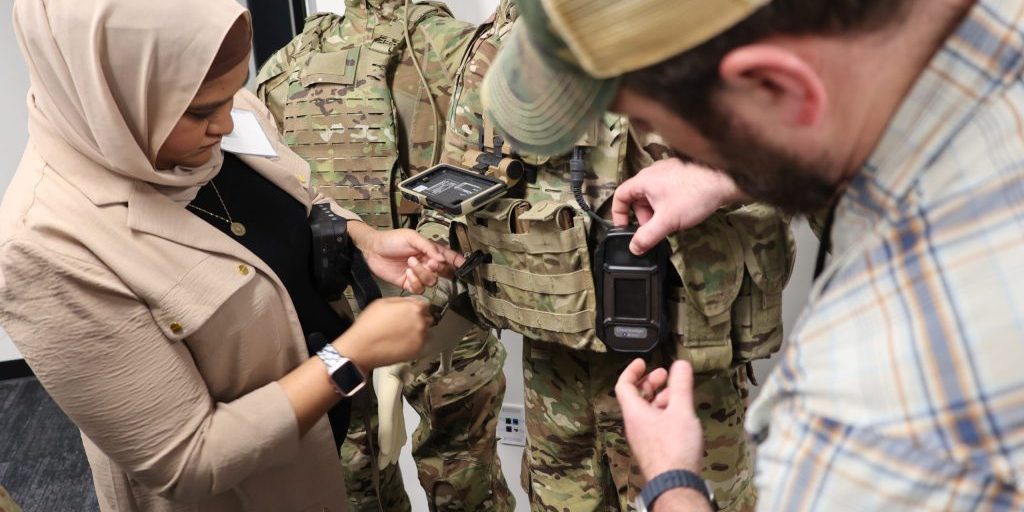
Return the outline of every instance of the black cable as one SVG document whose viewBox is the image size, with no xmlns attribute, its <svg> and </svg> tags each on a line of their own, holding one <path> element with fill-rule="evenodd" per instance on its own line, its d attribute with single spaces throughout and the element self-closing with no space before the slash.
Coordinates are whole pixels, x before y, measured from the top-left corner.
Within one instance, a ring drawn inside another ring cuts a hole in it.
<svg viewBox="0 0 1024 512">
<path fill-rule="evenodd" d="M 586 157 L 587 149 L 582 146 L 576 146 L 573 150 L 569 163 L 570 173 L 570 180 L 571 190 L 579 207 L 593 219 L 603 225 L 611 228 L 611 223 L 597 215 L 587 200 L 583 192 L 583 187 L 586 177 Z"/>
<path fill-rule="evenodd" d="M 836 205 L 833 205 L 828 212 L 823 229 L 818 252 L 816 257 L 816 261 L 813 279 L 815 281 L 821 276 L 824 270 L 828 255 L 831 251 L 832 247 L 832 232 L 836 210 Z"/>
</svg>

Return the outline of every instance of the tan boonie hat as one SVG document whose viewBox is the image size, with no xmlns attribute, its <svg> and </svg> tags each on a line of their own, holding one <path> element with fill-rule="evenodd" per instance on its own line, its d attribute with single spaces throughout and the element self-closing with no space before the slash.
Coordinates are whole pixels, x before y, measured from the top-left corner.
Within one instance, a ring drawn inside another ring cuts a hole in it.
<svg viewBox="0 0 1024 512">
<path fill-rule="evenodd" d="M 498 128 L 517 149 L 533 154 L 552 155 L 566 153 L 608 108 L 616 95 L 620 75 L 655 64 L 700 45 L 746 18 L 771 0 L 518 0 L 520 19 L 510 39 L 490 69 L 483 85 L 484 110 Z"/>
</svg>

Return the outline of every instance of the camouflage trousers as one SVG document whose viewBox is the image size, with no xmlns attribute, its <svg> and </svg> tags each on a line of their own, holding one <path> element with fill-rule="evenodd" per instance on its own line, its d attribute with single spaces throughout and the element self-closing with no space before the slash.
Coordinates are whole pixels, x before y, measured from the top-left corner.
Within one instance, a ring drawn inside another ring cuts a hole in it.
<svg viewBox="0 0 1024 512">
<path fill-rule="evenodd" d="M 413 435 L 412 455 L 416 461 L 419 480 L 426 493 L 430 511 L 513 511 L 515 503 L 504 478 L 496 451 L 496 424 L 505 389 L 503 366 L 506 352 L 496 338 L 481 330 L 475 330 L 463 340 L 455 352 L 452 371 L 444 375 L 437 374 L 439 362 L 420 375 L 404 389 L 406 399 L 419 415 L 421 423 Z M 359 512 L 408 512 L 411 508 L 397 463 L 390 465 L 379 474 L 381 500 L 379 506 L 371 462 L 369 441 L 376 443 L 376 403 L 368 410 L 354 411 L 348 435 L 341 451 L 346 477 L 351 510 Z M 368 438 L 363 418 L 368 418 L 372 437 Z"/>
<path fill-rule="evenodd" d="M 527 443 L 523 464 L 523 486 L 528 491 L 533 511 L 634 510 L 633 505 L 643 486 L 644 480 L 632 458 L 625 437 L 621 411 L 614 395 L 614 387 L 620 373 L 635 356 L 624 354 L 581 351 L 550 343 L 524 340 L 523 362 L 525 383 Z M 705 439 L 704 476 L 713 486 L 722 511 L 746 511 L 754 509 L 756 502 L 751 460 L 743 427 L 747 396 L 745 368 L 698 375 L 695 381 L 695 406 L 703 425 Z M 655 353 L 651 364 L 667 367 L 671 359 Z"/>
</svg>

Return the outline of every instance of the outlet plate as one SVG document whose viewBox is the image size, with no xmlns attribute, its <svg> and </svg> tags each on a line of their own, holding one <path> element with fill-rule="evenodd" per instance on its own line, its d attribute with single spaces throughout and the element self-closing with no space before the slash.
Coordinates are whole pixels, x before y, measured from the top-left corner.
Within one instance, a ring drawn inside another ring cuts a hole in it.
<svg viewBox="0 0 1024 512">
<path fill-rule="evenodd" d="M 526 442 L 526 431 L 524 406 L 516 404 L 503 404 L 499 413 L 497 429 L 497 437 L 503 444 L 521 446 L 525 446 Z"/>
</svg>

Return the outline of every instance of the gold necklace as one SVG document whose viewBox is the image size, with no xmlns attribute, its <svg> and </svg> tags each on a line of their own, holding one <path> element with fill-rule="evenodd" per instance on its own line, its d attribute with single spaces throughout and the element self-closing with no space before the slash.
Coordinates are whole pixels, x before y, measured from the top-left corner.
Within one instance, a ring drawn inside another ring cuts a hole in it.
<svg viewBox="0 0 1024 512">
<path fill-rule="evenodd" d="M 197 206 L 190 203 L 187 206 L 193 209 L 206 214 L 223 221 L 229 224 L 231 232 L 240 238 L 246 234 L 246 228 L 242 223 L 234 221 L 231 216 L 214 181 L 211 180 L 210 182 L 217 197 L 222 206 L 224 213 L 228 216 L 226 218 Z"/>
</svg>

